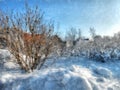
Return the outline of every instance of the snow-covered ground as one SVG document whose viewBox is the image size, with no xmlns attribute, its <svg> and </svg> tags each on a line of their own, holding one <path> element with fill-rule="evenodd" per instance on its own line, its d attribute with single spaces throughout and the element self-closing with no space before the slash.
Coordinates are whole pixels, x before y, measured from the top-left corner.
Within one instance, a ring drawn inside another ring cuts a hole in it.
<svg viewBox="0 0 120 90">
<path fill-rule="evenodd" d="M 119 60 L 115 61 L 109 61 L 105 63 L 98 62 L 96 61 L 90 60 L 84 57 L 60 57 L 56 59 L 48 59 L 44 66 L 41 70 L 37 70 L 32 73 L 28 74 L 26 74 L 20 70 L 18 65 L 14 63 L 10 56 L 10 53 L 6 50 L 0 50 L 0 90 L 120 90 L 120 62 Z"/>
</svg>

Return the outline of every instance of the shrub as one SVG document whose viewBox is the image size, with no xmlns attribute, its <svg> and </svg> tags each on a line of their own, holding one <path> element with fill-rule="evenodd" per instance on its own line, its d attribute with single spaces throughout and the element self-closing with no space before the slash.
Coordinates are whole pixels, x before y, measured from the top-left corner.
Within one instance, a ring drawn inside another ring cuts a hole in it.
<svg viewBox="0 0 120 90">
<path fill-rule="evenodd" d="M 13 15 L 9 16 L 10 15 L 5 15 L 2 17 L 0 17 L 1 18 L 3 19 L 4 17 L 4 20 L 2 28 L 4 31 L 5 36 L 6 36 L 8 48 L 9 50 L 13 55 L 16 59 L 17 62 L 20 66 L 23 69 L 27 72 L 31 72 L 35 69 L 40 69 L 43 65 L 49 55 L 52 51 L 53 45 L 54 40 L 52 36 L 54 35 L 52 33 L 54 29 L 53 24 L 47 24 L 43 23 L 43 14 L 41 14 L 40 9 L 37 7 L 33 8 L 29 8 L 28 4 L 27 6 L 26 4 L 25 11 L 21 13 L 18 12 Z"/>
</svg>

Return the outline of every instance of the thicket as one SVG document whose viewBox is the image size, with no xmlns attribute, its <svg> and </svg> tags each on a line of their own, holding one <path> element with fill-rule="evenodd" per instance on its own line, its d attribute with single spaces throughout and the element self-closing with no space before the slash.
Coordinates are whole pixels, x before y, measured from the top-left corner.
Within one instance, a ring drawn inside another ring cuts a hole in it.
<svg viewBox="0 0 120 90">
<path fill-rule="evenodd" d="M 24 9 L 22 12 L 12 11 L 12 13 L 11 14 L 3 11 L 0 11 L 0 30 L 4 35 L 4 37 L 7 43 L 7 47 L 12 55 L 15 57 L 17 62 L 21 68 L 27 72 L 31 72 L 35 69 L 40 69 L 43 65 L 47 58 L 52 52 L 54 46 L 53 45 L 55 41 L 55 37 L 53 35 L 54 29 L 54 25 L 51 23 L 45 22 L 43 13 L 40 11 L 39 7 L 35 6 L 36 7 L 31 7 L 26 4 Z"/>
<path fill-rule="evenodd" d="M 65 40 L 69 42 L 69 41 L 72 42 L 68 44 L 71 44 L 67 46 L 70 46 L 65 49 L 67 50 L 65 50 L 63 55 L 70 56 L 84 56 L 93 60 L 102 61 L 100 62 L 105 62 L 111 60 L 119 60 L 120 58 L 120 32 L 119 32 L 115 34 L 113 35 L 115 36 L 101 36 L 96 34 L 96 30 L 94 28 L 90 28 L 90 32 L 91 38 L 87 38 L 82 36 L 82 35 L 81 33 L 79 38 L 78 36 L 78 32 L 77 34 L 75 33 L 77 31 L 74 27 L 74 29 L 72 27 L 72 30 L 76 31 L 74 32 L 71 32 L 71 29 L 68 31 L 67 37 L 68 37 L 70 38 Z M 74 38 L 73 40 L 73 37 L 77 37 L 76 39 Z"/>
</svg>

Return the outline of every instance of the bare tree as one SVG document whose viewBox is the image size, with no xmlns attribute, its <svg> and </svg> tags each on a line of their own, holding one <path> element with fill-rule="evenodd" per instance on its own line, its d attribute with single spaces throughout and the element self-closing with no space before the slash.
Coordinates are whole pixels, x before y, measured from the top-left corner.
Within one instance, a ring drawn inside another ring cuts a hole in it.
<svg viewBox="0 0 120 90">
<path fill-rule="evenodd" d="M 77 36 L 77 30 L 76 29 L 72 27 L 73 28 L 69 28 L 71 29 L 66 33 L 67 35 L 66 34 L 66 39 L 71 41 L 75 41 Z"/>
<path fill-rule="evenodd" d="M 78 38 L 79 39 L 83 38 L 82 37 L 82 34 L 81 29 L 79 29 L 77 30 Z"/>
<path fill-rule="evenodd" d="M 77 30 L 76 29 L 72 27 L 72 29 L 71 27 L 69 31 L 67 31 L 66 36 L 66 46 L 68 47 L 72 47 L 74 45 L 77 38 Z"/>
<path fill-rule="evenodd" d="M 94 28 L 90 28 L 90 31 L 89 31 L 92 38 L 93 40 L 96 35 L 96 30 Z"/>
</svg>

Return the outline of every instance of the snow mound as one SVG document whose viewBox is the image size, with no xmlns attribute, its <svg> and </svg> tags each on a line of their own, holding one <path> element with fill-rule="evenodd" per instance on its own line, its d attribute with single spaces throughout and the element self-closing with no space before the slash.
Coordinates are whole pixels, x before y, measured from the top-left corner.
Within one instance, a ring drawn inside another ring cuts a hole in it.
<svg viewBox="0 0 120 90">
<path fill-rule="evenodd" d="M 113 88 L 116 87 L 113 85 L 117 85 L 115 81 L 111 79 L 111 80 L 107 78 L 101 76 L 99 77 L 94 76 L 95 73 L 91 72 L 89 69 L 77 66 L 78 65 L 74 65 L 67 69 L 63 68 L 56 69 L 54 68 L 45 69 L 38 71 L 34 71 L 33 73 L 29 74 L 20 74 L 16 73 L 12 74 L 6 74 L 8 73 L 3 74 L 0 78 L 1 78 L 0 83 L 1 90 L 117 90 Z M 113 82 L 110 81 L 112 80 Z M 120 88 L 118 89 L 119 90 Z"/>
<path fill-rule="evenodd" d="M 41 72 L 36 72 L 35 74 L 35 72 L 31 75 L 30 76 L 25 78 L 25 76 L 12 76 L 8 74 L 5 75 L 0 78 L 2 78 L 0 82 L 0 86 L 2 86 L 1 89 L 8 90 L 67 90 L 65 89 L 70 90 L 92 90 L 91 84 L 89 83 L 88 79 L 83 76 L 80 75 L 80 74 L 72 72 L 73 71 L 69 71 L 61 68 L 61 70 L 51 70 L 51 72 L 48 71 L 47 73 Z"/>
<path fill-rule="evenodd" d="M 95 74 L 96 74 L 103 77 L 107 78 L 111 78 L 112 76 L 112 72 L 108 69 L 100 67 L 98 68 L 97 68 L 94 70 Z"/>
<path fill-rule="evenodd" d="M 120 90 L 120 76 L 119 78 L 120 73 L 118 72 L 116 72 L 120 70 L 120 61 L 114 62 L 102 63 L 93 61 L 86 58 L 78 57 L 68 57 L 70 58 L 62 57 L 56 59 L 58 60 L 48 59 L 47 61 L 45 64 L 45 65 L 41 70 L 37 70 L 32 73 L 24 73 L 19 70 L 21 69 L 15 69 L 19 67 L 13 62 L 10 62 L 8 58 L 8 61 L 5 55 L 8 55 L 6 56 L 10 57 L 10 55 L 7 50 L 5 51 L 3 50 L 2 52 L 0 49 L 0 54 L 4 56 L 4 58 L 0 58 L 1 61 L 5 60 L 4 64 L 3 65 L 0 69 L 1 70 L 0 75 L 0 90 Z M 47 64 L 47 68 L 46 66 Z"/>
</svg>

